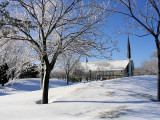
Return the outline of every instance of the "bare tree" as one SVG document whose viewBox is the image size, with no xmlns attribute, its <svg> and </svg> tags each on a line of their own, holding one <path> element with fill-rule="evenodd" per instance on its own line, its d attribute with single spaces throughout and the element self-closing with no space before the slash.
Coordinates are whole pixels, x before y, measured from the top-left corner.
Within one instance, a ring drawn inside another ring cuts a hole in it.
<svg viewBox="0 0 160 120">
<path fill-rule="evenodd" d="M 77 63 L 78 65 L 79 60 L 82 56 L 82 55 L 74 53 L 75 52 L 69 52 L 62 54 L 62 58 L 60 58 L 64 60 L 61 61 L 61 65 L 62 69 L 64 69 L 66 74 L 67 82 L 67 86 L 69 83 L 70 73 L 73 72 L 74 68 L 76 65 Z"/>
<path fill-rule="evenodd" d="M 155 50 L 152 55 L 149 57 L 152 59 L 157 60 L 158 56 L 157 58 L 157 52 Z"/>
<path fill-rule="evenodd" d="M 137 68 L 135 68 L 134 75 L 156 75 L 158 70 L 157 61 L 155 60 L 149 59 L 151 60 L 146 60 L 142 62 L 141 66 Z"/>
<path fill-rule="evenodd" d="M 156 51 L 154 51 L 150 57 L 150 59 L 146 60 L 143 61 L 139 67 L 135 68 L 134 75 L 156 75 L 158 71 L 158 64 L 157 59 L 158 61 Z"/>
<path fill-rule="evenodd" d="M 134 29 L 143 31 L 145 33 L 141 35 L 139 35 L 137 31 L 131 32 L 126 32 L 126 33 L 138 36 L 139 37 L 148 36 L 146 35 L 151 35 L 154 37 L 155 45 L 156 43 L 158 62 L 158 101 L 160 101 L 160 48 L 159 43 L 160 25 L 160 1 L 158 0 L 146 0 L 142 2 L 143 1 L 133 0 L 114 0 L 110 2 L 111 8 L 106 10 L 109 11 L 113 13 L 117 13 L 122 14 L 127 17 L 127 27 Z"/>
<path fill-rule="evenodd" d="M 100 7 L 95 7 L 95 4 L 102 7 L 103 4 L 92 2 L 88 2 L 80 0 L 29 0 L 25 1 L 21 0 L 14 0 L 10 2 L 9 11 L 13 13 L 9 16 L 1 11 L 1 12 L 6 18 L 7 24 L 5 24 L 15 30 L 15 35 L 7 34 L 6 36 L 2 35 L 1 38 L 8 40 L 23 40 L 29 43 L 35 51 L 31 53 L 35 53 L 37 55 L 41 65 L 42 73 L 43 91 L 42 100 L 42 104 L 48 103 L 48 92 L 49 80 L 50 74 L 54 67 L 58 56 L 66 51 L 72 51 L 76 52 L 80 54 L 88 54 L 96 55 L 90 51 L 94 50 L 94 53 L 101 54 L 101 56 L 104 51 L 109 53 L 114 50 L 113 46 L 108 45 L 108 41 L 103 42 L 101 35 L 102 32 L 98 30 L 105 21 L 105 17 L 104 10 L 100 9 Z"/>
</svg>

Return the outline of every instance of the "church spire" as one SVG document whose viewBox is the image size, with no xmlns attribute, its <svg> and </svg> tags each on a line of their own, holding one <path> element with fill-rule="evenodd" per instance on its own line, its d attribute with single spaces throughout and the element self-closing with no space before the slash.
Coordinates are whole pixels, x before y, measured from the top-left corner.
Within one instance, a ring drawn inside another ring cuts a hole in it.
<svg viewBox="0 0 160 120">
<path fill-rule="evenodd" d="M 128 35 L 128 39 L 127 50 L 127 58 L 130 59 L 131 58 L 131 54 L 130 45 L 129 37 Z"/>
</svg>

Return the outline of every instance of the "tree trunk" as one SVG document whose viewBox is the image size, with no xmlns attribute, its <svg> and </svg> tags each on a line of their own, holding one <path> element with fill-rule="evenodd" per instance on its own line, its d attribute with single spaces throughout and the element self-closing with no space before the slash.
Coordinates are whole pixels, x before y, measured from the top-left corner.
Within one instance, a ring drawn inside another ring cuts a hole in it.
<svg viewBox="0 0 160 120">
<path fill-rule="evenodd" d="M 48 94 L 49 84 L 50 72 L 52 72 L 48 69 L 47 68 L 44 72 L 43 81 L 43 89 L 42 98 L 42 102 L 40 103 L 44 104 L 48 104 Z"/>
<path fill-rule="evenodd" d="M 158 87 L 158 94 L 157 92 L 158 96 L 158 101 L 160 101 L 160 49 L 157 49 L 158 61 L 158 79 L 157 84 L 158 82 L 157 86 L 158 84 L 157 89 Z"/>
<path fill-rule="evenodd" d="M 44 68 L 42 66 L 41 73 L 41 87 L 40 85 L 41 89 L 43 89 L 43 84 L 44 72 Z"/>
<path fill-rule="evenodd" d="M 11 78 L 13 81 L 14 77 L 14 70 L 12 70 L 11 73 Z"/>
<path fill-rule="evenodd" d="M 91 81 L 92 79 L 92 77 L 91 70 L 89 70 L 89 75 Z"/>
<path fill-rule="evenodd" d="M 67 73 L 67 86 L 69 83 L 69 73 Z"/>
<path fill-rule="evenodd" d="M 157 35 L 155 38 L 155 39 L 157 50 L 158 66 L 158 72 L 157 85 L 157 101 L 160 101 L 160 45 L 159 40 Z"/>
</svg>

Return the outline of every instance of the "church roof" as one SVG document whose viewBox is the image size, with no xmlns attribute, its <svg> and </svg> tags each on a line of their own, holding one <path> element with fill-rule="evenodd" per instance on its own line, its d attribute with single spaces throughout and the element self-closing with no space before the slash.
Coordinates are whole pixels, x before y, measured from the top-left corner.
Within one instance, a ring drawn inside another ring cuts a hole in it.
<svg viewBox="0 0 160 120">
<path fill-rule="evenodd" d="M 109 71 L 124 70 L 126 68 L 129 63 L 129 60 L 111 60 L 109 61 L 101 61 L 89 62 L 85 63 L 87 62 L 81 62 L 82 67 L 83 67 L 87 70 L 97 71 L 101 70 L 99 71 Z"/>
</svg>

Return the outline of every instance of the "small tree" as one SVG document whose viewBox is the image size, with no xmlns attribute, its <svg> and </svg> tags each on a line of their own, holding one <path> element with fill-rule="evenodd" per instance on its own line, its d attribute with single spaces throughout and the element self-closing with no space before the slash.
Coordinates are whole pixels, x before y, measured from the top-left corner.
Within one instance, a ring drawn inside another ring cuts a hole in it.
<svg viewBox="0 0 160 120">
<path fill-rule="evenodd" d="M 158 65 L 156 52 L 154 52 L 150 57 L 150 59 L 149 60 L 145 60 L 141 63 L 140 67 L 136 68 L 134 72 L 134 75 L 156 75 L 158 71 Z"/>
<path fill-rule="evenodd" d="M 72 71 L 73 73 L 74 68 L 76 65 L 77 63 L 78 65 L 79 59 L 80 59 L 82 55 L 76 54 L 73 52 L 70 52 L 62 54 L 61 60 L 62 59 L 63 59 L 61 63 L 62 70 L 63 69 L 64 69 L 66 74 L 67 82 L 67 86 L 69 84 L 70 74 Z"/>
<path fill-rule="evenodd" d="M 157 63 L 157 61 L 153 60 L 149 59 L 151 60 L 146 60 L 142 62 L 141 66 L 137 68 L 135 68 L 134 75 L 156 75 L 158 70 Z"/>
</svg>

